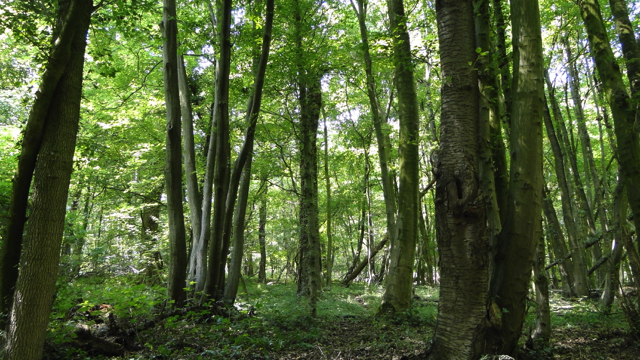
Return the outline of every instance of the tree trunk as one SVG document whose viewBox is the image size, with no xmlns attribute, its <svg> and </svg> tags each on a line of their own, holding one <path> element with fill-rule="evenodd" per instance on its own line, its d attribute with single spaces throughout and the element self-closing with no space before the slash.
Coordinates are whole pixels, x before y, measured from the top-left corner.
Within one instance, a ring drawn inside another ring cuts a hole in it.
<svg viewBox="0 0 640 360">
<path fill-rule="evenodd" d="M 608 260 L 609 266 L 607 270 L 603 292 L 601 296 L 601 306 L 602 310 L 605 314 L 609 314 L 614 300 L 620 284 L 619 273 L 624 246 L 626 244 L 628 235 L 626 229 L 627 200 L 624 191 L 624 182 L 619 180 L 614 192 L 613 214 L 614 240 L 614 244 L 612 254 Z"/>
<path fill-rule="evenodd" d="M 71 26 L 74 30 L 71 40 L 71 55 L 56 86 L 47 111 L 41 147 L 34 173 L 33 191 L 29 221 L 27 225 L 20 265 L 20 271 L 15 288 L 15 293 L 10 314 L 5 353 L 5 359 L 16 360 L 39 360 L 42 356 L 45 335 L 54 295 L 60 255 L 60 248 L 64 229 L 67 200 L 80 114 L 84 57 L 86 45 L 86 36 L 92 10 L 92 1 L 88 0 L 72 1 L 67 14 L 73 14 L 73 18 L 64 16 L 65 12 L 61 11 L 61 18 L 67 20 L 66 27 Z M 65 3 L 58 4 L 64 10 Z"/>
<path fill-rule="evenodd" d="M 364 61 L 367 89 L 367 93 L 369 100 L 370 110 L 376 136 L 383 194 L 385 202 L 385 206 L 387 225 L 387 232 L 391 237 L 395 236 L 396 200 L 395 192 L 392 185 L 391 175 L 389 171 L 389 164 L 390 141 L 389 136 L 383 129 L 383 124 L 382 113 L 377 95 L 368 40 L 368 32 L 366 24 L 367 3 L 363 0 L 357 0 L 357 9 L 352 0 L 351 4 L 358 18 Z"/>
<path fill-rule="evenodd" d="M 531 336 L 533 343 L 535 349 L 543 349 L 548 346 L 551 335 L 551 326 L 548 281 L 545 270 L 545 261 L 546 257 L 545 242 L 541 226 L 540 231 L 540 236 L 536 250 L 536 256 L 534 262 L 533 271 L 536 299 L 536 322 L 534 331 Z"/>
<path fill-rule="evenodd" d="M 610 45 L 600 10 L 599 3 L 595 0 L 579 0 L 578 2 L 588 35 L 591 53 L 602 82 L 602 86 L 608 100 L 614 120 L 615 131 L 617 142 L 618 158 L 626 184 L 628 200 L 633 216 L 636 229 L 640 229 L 640 189 L 637 185 L 640 181 L 640 147 L 638 143 L 637 134 L 633 128 L 635 120 L 635 109 L 629 96 Z"/>
<path fill-rule="evenodd" d="M 326 120 L 326 114 L 324 117 L 324 141 L 325 145 L 324 152 L 324 172 L 326 187 L 326 228 L 327 240 L 326 263 L 327 270 L 326 283 L 327 287 L 331 288 L 332 282 L 332 275 L 334 256 L 333 251 L 332 230 L 332 219 L 331 196 L 331 182 L 329 173 L 328 136 Z M 324 108 L 323 110 L 323 116 L 324 114 Z"/>
<path fill-rule="evenodd" d="M 248 126 L 245 135 L 245 142 L 234 166 L 226 207 L 227 220 L 233 214 L 233 223 L 234 245 L 229 274 L 229 280 L 225 287 L 224 298 L 227 302 L 234 303 L 237 292 L 238 282 L 240 277 L 244 240 L 244 227 L 248 195 L 251 178 L 251 166 L 254 143 L 255 130 L 261 105 L 263 87 L 269 54 L 274 11 L 274 0 L 267 0 L 266 9 L 266 14 L 261 54 L 255 74 L 254 89 L 248 108 L 246 120 Z M 222 259 L 225 263 L 231 229 L 226 227 L 222 253 Z M 236 195 L 238 190 L 237 173 L 241 168 L 243 169 L 240 194 L 235 212 L 233 211 Z M 219 286 L 223 285 L 222 281 Z"/>
<path fill-rule="evenodd" d="M 183 57 L 181 56 L 177 59 L 178 71 L 178 80 L 182 120 L 182 133 L 184 140 L 184 159 L 185 175 L 191 223 L 192 244 L 191 255 L 189 260 L 188 281 L 195 281 L 196 277 L 196 264 L 198 260 L 198 249 L 202 247 L 200 234 L 202 225 L 202 196 L 199 190 L 196 169 L 192 113 L 190 97 L 190 93 L 187 81 L 187 76 Z"/>
<path fill-rule="evenodd" d="M 223 289 L 219 287 L 219 281 L 225 265 L 222 258 L 222 251 L 225 215 L 225 204 L 229 187 L 229 160 L 230 156 L 229 133 L 229 85 L 231 41 L 230 33 L 231 21 L 232 0 L 223 0 L 221 6 L 221 19 L 219 26 L 220 55 L 216 86 L 216 96 L 214 108 L 214 119 L 216 126 L 216 144 L 215 167 L 213 179 L 214 194 L 213 219 L 211 227 L 211 235 L 208 253 L 207 275 L 203 294 L 209 298 L 221 295 Z"/>
<path fill-rule="evenodd" d="M 37 158 L 39 154 L 48 114 L 60 80 L 65 73 L 72 54 L 73 43 L 77 32 L 83 6 L 78 5 L 79 1 L 66 1 L 69 7 L 68 13 L 60 13 L 59 23 L 62 23 L 62 28 L 57 30 L 58 38 L 52 41 L 54 45 L 33 102 L 23 134 L 17 169 L 12 181 L 11 197 L 8 212 L 8 222 L 0 251 L 0 313 L 5 314 L 11 308 L 15 286 L 18 276 L 18 266 L 20 261 L 29 195 Z M 5 320 L 0 320 L 0 329 L 4 329 L 6 325 Z"/>
<path fill-rule="evenodd" d="M 425 219 L 424 215 L 422 211 L 422 206 L 419 206 L 420 210 L 418 216 L 419 224 L 419 228 L 422 239 L 422 257 L 425 263 L 426 269 L 427 284 L 431 286 L 435 285 L 434 281 L 433 264 L 430 252 L 430 238 Z"/>
<path fill-rule="evenodd" d="M 440 298 L 437 325 L 430 359 L 478 359 L 483 350 L 482 346 L 474 342 L 481 337 L 487 314 L 487 302 L 489 246 L 486 232 L 486 219 L 483 199 L 479 190 L 479 96 L 477 75 L 472 66 L 478 56 L 475 50 L 474 12 L 472 0 L 443 0 L 436 3 L 441 64 L 443 84 L 441 92 L 442 102 L 440 147 L 437 156 L 435 209 L 436 213 L 436 232 L 440 258 Z"/>
<path fill-rule="evenodd" d="M 300 124 L 301 129 L 300 160 L 301 193 L 300 200 L 300 241 L 302 273 L 301 271 L 301 289 L 303 294 L 309 298 L 312 316 L 316 316 L 316 304 L 321 286 L 320 248 L 319 239 L 317 177 L 317 167 L 318 161 L 316 140 L 320 113 L 322 104 L 321 83 L 321 75 L 306 72 L 299 83 L 301 115 Z"/>
<path fill-rule="evenodd" d="M 266 275 L 266 233 L 267 211 L 267 192 L 265 188 L 265 191 L 261 198 L 260 202 L 259 215 L 259 234 L 260 258 L 258 278 L 258 283 L 266 284 L 267 280 Z"/>
<path fill-rule="evenodd" d="M 507 21 L 506 23 L 502 9 L 502 0 L 492 0 L 492 5 L 494 13 L 496 36 L 496 45 L 498 65 L 501 79 L 501 86 L 503 97 L 500 99 L 503 104 L 503 111 L 501 113 L 503 116 L 502 122 L 509 128 L 511 123 L 512 101 L 511 91 L 512 83 L 512 79 L 509 65 L 511 58 L 507 55 L 506 37 Z"/>
<path fill-rule="evenodd" d="M 544 88 L 542 40 L 538 0 L 511 0 L 511 8 L 514 68 L 513 91 L 513 101 L 511 129 L 511 158 L 509 196 L 506 220 L 499 238 L 496 270 L 492 275 L 490 291 L 493 301 L 502 309 L 507 309 L 502 315 L 501 327 L 492 329 L 487 332 L 485 349 L 487 353 L 514 355 L 522 330 L 526 309 L 526 300 L 541 220 L 542 192 L 542 127 L 544 107 Z"/>
<path fill-rule="evenodd" d="M 393 41 L 393 55 L 395 70 L 395 84 L 398 94 L 398 104 L 400 128 L 399 144 L 400 182 L 398 197 L 398 215 L 395 226 L 395 234 L 391 234 L 391 247 L 389 271 L 385 281 L 385 290 L 380 312 L 401 313 L 410 308 L 412 293 L 414 255 L 418 234 L 419 154 L 418 144 L 419 140 L 419 119 L 416 90 L 414 81 L 410 42 L 403 0 L 387 0 L 390 31 Z"/>
<path fill-rule="evenodd" d="M 548 190 L 545 183 L 543 190 L 543 209 L 547 222 L 547 236 L 550 240 L 551 246 L 556 259 L 560 259 L 560 272 L 562 283 L 563 297 L 568 298 L 576 296 L 573 289 L 574 285 L 574 265 L 572 260 L 566 256 L 568 252 L 561 226 L 559 221 Z M 583 275 L 586 282 L 586 270 Z"/>
<path fill-rule="evenodd" d="M 627 70 L 627 76 L 629 80 L 631 91 L 631 97 L 634 101 L 636 114 L 636 126 L 640 125 L 640 38 L 636 41 L 632 25 L 629 19 L 627 4 L 625 0 L 610 0 L 609 2 L 620 44 L 621 44 Z"/>
<path fill-rule="evenodd" d="M 181 132 L 180 103 L 178 81 L 177 32 L 176 7 L 176 0 L 163 0 L 163 20 L 162 24 L 163 34 L 163 67 L 166 110 L 166 144 L 165 177 L 167 196 L 167 206 L 169 225 L 170 255 L 168 286 L 169 298 L 174 302 L 174 306 L 181 307 L 186 298 L 185 283 L 187 261 L 186 254 L 186 243 L 183 207 Z"/>
<path fill-rule="evenodd" d="M 384 248 L 389 239 L 387 234 L 378 245 L 371 249 L 371 255 L 362 260 L 345 278 L 342 283 L 345 287 L 349 287 L 351 283 L 362 271 L 377 254 L 380 250 Z"/>
<path fill-rule="evenodd" d="M 545 104 L 545 111 L 544 118 L 546 131 L 554 156 L 555 171 L 561 193 L 561 197 L 564 223 L 574 256 L 573 261 L 573 278 L 572 289 L 576 296 L 587 296 L 589 292 L 589 288 L 587 276 L 587 267 L 585 257 L 584 242 L 579 239 L 573 216 L 573 212 L 571 200 L 572 198 L 565 172 L 565 159 L 549 113 L 548 107 Z M 549 78 L 548 73 L 544 73 L 549 91 L 549 98 L 552 104 L 557 122 L 561 122 L 559 109 L 555 101 L 553 88 Z"/>
</svg>

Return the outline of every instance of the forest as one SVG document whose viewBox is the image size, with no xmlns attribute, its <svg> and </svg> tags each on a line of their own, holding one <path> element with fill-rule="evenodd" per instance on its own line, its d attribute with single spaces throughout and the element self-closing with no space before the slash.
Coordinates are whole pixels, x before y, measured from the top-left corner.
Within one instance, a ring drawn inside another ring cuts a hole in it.
<svg viewBox="0 0 640 360">
<path fill-rule="evenodd" d="M 640 227 L 640 3 L 621 0 L 385 0 L 1 0 L 0 13 L 0 358 L 8 360 L 73 359 L 484 359 L 640 359 L 640 260 L 637 231 Z"/>
</svg>

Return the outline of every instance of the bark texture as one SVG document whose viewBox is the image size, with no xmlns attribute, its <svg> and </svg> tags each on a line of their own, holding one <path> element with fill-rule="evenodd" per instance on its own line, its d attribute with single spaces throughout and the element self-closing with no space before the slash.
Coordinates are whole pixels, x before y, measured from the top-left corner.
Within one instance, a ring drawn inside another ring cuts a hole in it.
<svg viewBox="0 0 640 360">
<path fill-rule="evenodd" d="M 439 42 L 443 83 L 442 88 L 442 107 L 440 145 L 437 158 L 435 207 L 436 211 L 436 230 L 440 259 L 440 296 L 437 326 L 430 359 L 478 359 L 483 350 L 480 342 L 486 322 L 487 302 L 489 250 L 486 232 L 486 216 L 479 181 L 479 95 L 477 74 L 471 65 L 476 61 L 473 1 L 467 0 L 441 0 L 436 2 Z"/>
<path fill-rule="evenodd" d="M 0 254 L 0 313 L 6 313 L 11 307 L 15 286 L 18 276 L 18 268 L 21 254 L 29 193 L 36 164 L 36 160 L 40 150 L 47 117 L 60 80 L 65 72 L 73 51 L 73 43 L 80 26 L 81 13 L 83 6 L 78 5 L 79 1 L 67 1 L 68 11 L 62 13 L 58 23 L 62 23 L 62 28 L 57 31 L 58 37 L 52 50 L 28 118 L 21 144 L 21 150 L 17 170 L 12 180 L 12 187 L 8 213 L 8 223 L 3 238 Z M 4 329 L 7 324 L 0 320 L 0 328 Z"/>
<path fill-rule="evenodd" d="M 38 360 L 42 358 L 44 340 L 54 294 L 60 255 L 60 248 L 64 229 L 67 200 L 80 114 L 80 105 L 86 36 L 93 5 L 91 0 L 79 0 L 72 3 L 71 9 L 76 5 L 74 21 L 67 23 L 75 28 L 71 46 L 71 56 L 56 87 L 47 113 L 41 147 L 34 174 L 34 179 L 30 218 L 26 228 L 26 233 L 20 265 L 20 273 L 17 281 L 10 315 L 5 352 L 5 359 L 16 360 Z"/>
</svg>

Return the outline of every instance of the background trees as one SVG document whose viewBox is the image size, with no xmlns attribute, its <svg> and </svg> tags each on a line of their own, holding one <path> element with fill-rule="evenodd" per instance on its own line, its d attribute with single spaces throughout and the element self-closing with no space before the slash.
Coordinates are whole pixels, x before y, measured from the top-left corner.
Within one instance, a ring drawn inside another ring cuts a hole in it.
<svg viewBox="0 0 640 360">
<path fill-rule="evenodd" d="M 549 251 L 537 258 L 555 288 L 562 288 L 564 296 L 586 296 L 604 284 L 622 265 L 624 282 L 640 273 L 634 242 L 625 240 L 635 229 L 625 208 L 617 170 L 620 166 L 632 213 L 636 213 L 637 114 L 633 38 L 638 29 L 637 6 L 617 1 L 601 9 L 598 2 L 562 3 L 479 2 L 474 6 L 470 1 L 354 2 L 275 1 L 271 46 L 260 50 L 261 38 L 268 26 L 266 2 L 181 1 L 165 22 L 177 19 L 174 50 L 168 46 L 173 37 L 159 27 L 159 1 L 106 1 L 93 13 L 83 65 L 78 137 L 66 207 L 54 211 L 65 231 L 55 239 L 62 243 L 59 278 L 65 284 L 84 276 L 137 276 L 144 282 L 165 285 L 167 268 L 177 271 L 170 282 L 175 303 L 204 291 L 211 298 L 232 300 L 242 278 L 259 277 L 260 281 L 300 281 L 300 293 L 310 295 L 312 312 L 324 285 L 338 280 L 385 284 L 385 301 L 396 313 L 411 309 L 411 284 L 440 284 L 440 315 L 434 356 L 455 348 L 471 359 L 483 352 L 513 353 L 520 331 L 542 207 L 546 216 L 541 229 Z M 17 276 L 19 254 L 27 255 L 29 248 L 18 239 L 36 236 L 39 189 L 27 175 L 45 162 L 37 137 L 31 117 L 51 115 L 54 100 L 45 98 L 64 76 L 73 56 L 64 28 L 55 25 L 59 8 L 45 1 L 38 6 L 9 1 L 0 14 L 0 111 L 1 121 L 0 209 L 3 238 L 2 303 L 8 313 Z M 508 347 L 465 349 L 455 342 L 478 337 L 482 331 L 510 339 Z M 181 84 L 182 106 L 164 97 L 177 93 L 176 80 Z M 184 134 L 185 170 L 180 165 L 180 128 Z M 164 165 L 173 163 L 173 181 L 165 182 Z M 184 236 L 173 237 L 173 225 L 185 224 Z M 530 20 L 539 9 L 541 32 Z M 176 259 L 189 256 L 189 271 Z M 318 136 L 320 119 L 325 125 L 326 136 Z M 173 135 L 164 149 L 163 131 Z M 174 113 L 169 129 L 163 117 Z M 256 97 L 264 80 L 261 105 Z M 461 335 L 454 341 L 446 332 Z M 523 23 L 518 15 L 526 7 Z M 177 126 L 180 113 L 185 126 Z M 461 278 L 469 284 L 449 282 Z"/>
</svg>

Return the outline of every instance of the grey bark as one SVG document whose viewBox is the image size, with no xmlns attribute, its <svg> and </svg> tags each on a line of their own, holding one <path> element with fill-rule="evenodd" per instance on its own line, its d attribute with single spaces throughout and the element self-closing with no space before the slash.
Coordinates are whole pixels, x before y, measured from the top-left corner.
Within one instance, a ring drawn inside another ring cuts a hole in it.
<svg viewBox="0 0 640 360">
<path fill-rule="evenodd" d="M 44 342 L 54 294 L 64 228 L 67 200 L 80 115 L 80 105 L 82 89 L 82 80 L 87 31 L 93 6 L 91 0 L 79 0 L 71 3 L 71 8 L 67 14 L 74 14 L 74 18 L 61 16 L 68 21 L 67 25 L 75 29 L 71 37 L 71 54 L 55 87 L 54 94 L 45 112 L 46 116 L 40 151 L 34 173 L 30 218 L 25 230 L 25 235 L 20 265 L 20 271 L 15 287 L 15 291 L 9 321 L 4 358 L 10 360 L 41 360 Z"/>
</svg>

